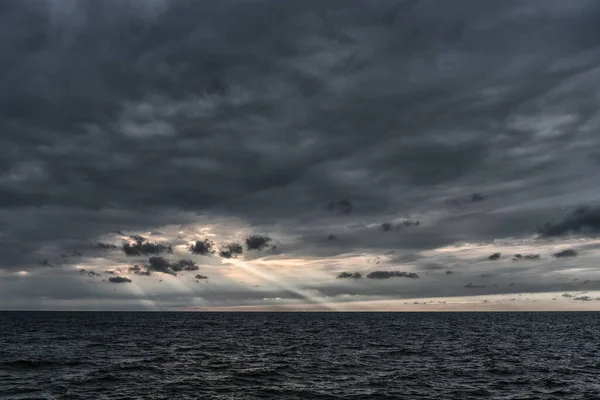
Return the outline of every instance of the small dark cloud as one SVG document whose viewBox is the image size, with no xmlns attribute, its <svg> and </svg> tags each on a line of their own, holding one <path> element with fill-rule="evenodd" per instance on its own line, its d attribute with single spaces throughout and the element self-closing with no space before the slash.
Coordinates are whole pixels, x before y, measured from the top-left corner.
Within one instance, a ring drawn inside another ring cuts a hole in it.
<svg viewBox="0 0 600 400">
<path fill-rule="evenodd" d="M 113 283 L 129 283 L 133 282 L 128 278 L 119 276 L 116 276 L 108 278 L 108 282 Z"/>
<path fill-rule="evenodd" d="M 578 297 L 574 297 L 573 300 L 584 301 L 590 301 L 593 299 L 589 296 L 580 296 Z"/>
<path fill-rule="evenodd" d="M 107 250 L 113 249 L 117 249 L 117 245 L 99 242 L 95 244 L 94 248 L 98 249 Z"/>
<path fill-rule="evenodd" d="M 197 241 L 189 246 L 189 251 L 194 254 L 201 255 L 209 255 L 214 254 L 216 250 L 214 242 L 208 239 L 204 239 L 203 241 Z"/>
<path fill-rule="evenodd" d="M 73 257 L 81 257 L 82 255 L 83 254 L 78 251 L 73 251 L 72 254 Z"/>
<path fill-rule="evenodd" d="M 90 277 L 97 277 L 102 275 L 91 270 L 87 272 L 87 275 Z"/>
<path fill-rule="evenodd" d="M 327 240 L 331 240 L 330 241 L 338 239 L 337 238 L 337 236 L 333 234 L 330 234 L 327 238 Z"/>
<path fill-rule="evenodd" d="M 341 200 L 337 201 L 333 201 L 329 203 L 326 207 L 327 210 L 336 212 L 339 214 L 348 214 L 353 210 L 353 206 L 350 201 L 346 200 Z"/>
<path fill-rule="evenodd" d="M 488 258 L 488 260 L 496 260 L 500 259 L 501 255 L 501 253 L 495 253 L 491 255 Z"/>
<path fill-rule="evenodd" d="M 383 223 L 382 223 L 380 228 L 385 232 L 388 232 L 392 230 L 393 229 L 393 225 L 389 222 L 385 222 Z"/>
<path fill-rule="evenodd" d="M 540 254 L 524 254 L 526 255 L 519 254 L 515 254 L 513 257 L 513 261 L 524 260 L 539 260 L 540 258 Z"/>
<path fill-rule="evenodd" d="M 351 273 L 345 271 L 337 275 L 337 278 L 340 279 L 360 279 L 362 278 L 362 274 L 358 272 Z"/>
<path fill-rule="evenodd" d="M 447 268 L 444 265 L 436 263 L 428 263 L 421 266 L 422 271 L 423 270 L 430 271 L 443 270 Z M 410 258 L 406 260 L 401 260 L 406 262 L 410 262 Z M 399 256 L 398 258 L 394 258 L 394 261 L 399 261 Z"/>
<path fill-rule="evenodd" d="M 151 272 L 147 267 L 140 265 L 136 264 L 128 268 L 128 271 L 137 275 L 147 276 L 151 276 Z"/>
<path fill-rule="evenodd" d="M 200 280 L 204 280 L 209 279 L 208 277 L 200 274 L 196 274 L 198 275 L 195 275 L 195 279 Z"/>
<path fill-rule="evenodd" d="M 104 271 L 104 274 L 107 275 L 115 275 L 115 271 L 109 270 L 108 271 Z"/>
<path fill-rule="evenodd" d="M 471 203 L 475 203 L 483 201 L 487 198 L 487 196 L 483 194 L 479 193 L 472 193 L 468 198 L 468 202 Z"/>
<path fill-rule="evenodd" d="M 468 288 L 472 289 L 477 288 L 484 288 L 487 286 L 483 285 L 475 285 L 471 282 L 468 283 L 468 284 L 464 286 L 464 288 Z"/>
<path fill-rule="evenodd" d="M 453 271 L 449 270 L 448 270 L 444 273 L 447 275 L 449 275 L 453 274 Z"/>
<path fill-rule="evenodd" d="M 404 228 L 402 227 L 407 227 L 420 226 L 420 221 L 416 220 L 405 220 L 398 224 L 396 228 L 399 229 Z"/>
<path fill-rule="evenodd" d="M 38 261 L 39 265 L 47 267 L 55 267 L 55 265 L 48 261 L 50 260 L 46 259 L 43 259 L 45 260 Z"/>
<path fill-rule="evenodd" d="M 451 206 L 459 207 L 481 202 L 487 199 L 487 196 L 481 193 L 473 193 L 467 196 L 458 197 L 453 199 L 447 200 L 446 203 Z"/>
<path fill-rule="evenodd" d="M 134 241 L 132 242 L 123 244 L 122 248 L 126 255 L 131 256 L 137 256 L 144 255 L 168 253 L 172 253 L 172 245 L 165 245 L 151 242 L 147 242 L 145 238 L 137 235 L 129 237 Z"/>
<path fill-rule="evenodd" d="M 562 297 L 569 298 L 575 297 L 571 294 L 567 293 L 563 294 L 562 293 Z"/>
<path fill-rule="evenodd" d="M 572 249 L 566 249 L 562 250 L 551 255 L 554 257 L 559 258 L 570 257 L 574 257 L 578 255 L 578 253 L 576 250 Z"/>
<path fill-rule="evenodd" d="M 369 279 L 388 279 L 396 277 L 409 278 L 415 279 L 420 277 L 418 274 L 410 272 L 398 271 L 375 271 L 370 273 L 366 277 Z"/>
<path fill-rule="evenodd" d="M 166 259 L 160 256 L 153 256 L 148 260 L 148 264 L 144 266 L 136 265 L 130 267 L 129 271 L 141 275 L 149 275 L 153 272 L 158 272 L 173 275 L 177 275 L 177 272 L 186 271 L 197 271 L 199 268 L 197 264 L 192 260 L 188 259 L 183 259 L 173 262 Z"/>
<path fill-rule="evenodd" d="M 176 274 L 171 267 L 171 263 L 163 257 L 159 256 L 153 256 L 149 258 L 147 268 L 148 271 L 166 273 L 164 274 L 176 275 Z"/>
<path fill-rule="evenodd" d="M 176 262 L 172 263 L 171 264 L 171 269 L 176 272 L 185 271 L 197 271 L 199 268 L 197 264 L 192 260 L 188 259 L 182 259 Z"/>
<path fill-rule="evenodd" d="M 233 242 L 235 243 L 229 243 L 223 244 L 219 250 L 219 256 L 227 259 L 236 258 L 243 253 L 243 249 L 241 244 L 237 243 Z"/>
<path fill-rule="evenodd" d="M 389 262 L 396 263 L 410 263 L 414 262 L 423 258 L 423 256 L 417 253 L 412 252 L 402 253 L 398 253 L 394 250 L 388 251 L 383 254 L 388 260 Z M 430 270 L 443 269 L 445 268 L 442 265 L 434 263 L 429 263 L 422 266 L 422 269 Z"/>
<path fill-rule="evenodd" d="M 600 233 L 600 206 L 594 207 L 580 207 L 565 217 L 563 220 L 556 223 L 548 223 L 540 230 L 540 234 L 547 237 L 578 233 L 585 234 L 596 234 Z"/>
<path fill-rule="evenodd" d="M 388 232 L 392 230 L 393 229 L 399 230 L 404 228 L 418 226 L 420 225 L 420 221 L 416 220 L 406 220 L 394 225 L 389 222 L 385 222 L 381 224 L 380 229 L 384 231 L 384 232 Z"/>
<path fill-rule="evenodd" d="M 273 240 L 269 237 L 264 235 L 254 234 L 247 237 L 245 241 L 247 250 L 251 251 L 254 250 L 260 251 L 269 246 L 269 243 Z"/>
</svg>

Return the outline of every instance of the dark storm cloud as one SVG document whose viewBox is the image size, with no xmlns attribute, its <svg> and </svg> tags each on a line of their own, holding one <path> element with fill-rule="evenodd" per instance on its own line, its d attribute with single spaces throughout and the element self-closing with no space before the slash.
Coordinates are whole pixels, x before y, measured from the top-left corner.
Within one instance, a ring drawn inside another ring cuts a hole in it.
<svg viewBox="0 0 600 400">
<path fill-rule="evenodd" d="M 545 236 L 559 236 L 571 233 L 592 234 L 600 233 L 600 206 L 594 207 L 581 207 L 569 214 L 561 221 L 554 223 L 548 223 L 541 229 L 540 233 Z"/>
<path fill-rule="evenodd" d="M 487 10 L 468 1 L 464 11 L 439 5 L 409 4 L 391 20 L 386 18 L 393 6 L 374 6 L 369 2 L 327 4 L 325 17 L 318 2 L 293 1 L 281 6 L 268 2 L 227 8 L 214 4 L 174 3 L 155 8 L 127 6 L 115 1 L 97 3 L 83 1 L 56 14 L 36 3 L 7 7 L 4 28 L 11 31 L 7 44 L 5 84 L 7 124 L 6 148 L 11 150 L 11 173 L 21 178 L 1 186 L 6 205 L 47 205 L 88 208 L 153 206 L 202 210 L 221 203 L 223 210 L 260 222 L 286 215 L 306 213 L 324 198 L 349 193 L 353 198 L 332 201 L 332 210 L 344 214 L 389 209 L 397 191 L 452 179 L 477 180 L 479 171 L 502 173 L 491 165 L 516 145 L 543 146 L 530 135 L 511 134 L 513 114 L 535 110 L 532 100 L 593 63 L 594 54 L 584 53 L 595 10 L 582 5 L 570 8 L 534 3 L 529 11 L 496 5 Z M 517 36 L 504 26 L 518 26 L 524 34 L 542 35 L 534 23 L 563 14 L 553 27 L 544 26 L 544 42 L 532 35 L 510 47 Z M 583 54 L 576 64 L 553 72 L 545 61 L 556 54 L 566 57 Z M 458 134 L 459 131 L 483 130 L 493 125 L 510 128 L 507 136 Z M 446 141 L 437 133 L 441 127 L 457 140 Z M 254 131 L 260 138 L 247 141 L 241 132 Z M 297 108 L 296 118 L 284 113 L 289 105 Z M 465 196 L 469 202 L 480 201 L 480 193 Z M 321 53 L 331 53 L 331 62 L 320 61 Z M 14 76 L 33 77 L 15 85 Z M 257 22 L 265 15 L 270 15 L 269 25 Z M 587 17 L 572 25 L 571 15 Z M 285 125 L 295 134 L 278 134 Z M 204 185 L 192 184 L 202 174 Z M 540 82 L 529 79 L 534 70 Z M 387 104 L 406 104 L 392 110 Z M 398 206 L 411 207 L 413 199 Z M 270 196 L 275 189 L 285 196 Z M 50 146 L 40 138 L 53 138 Z M 482 157 L 492 150 L 496 157 Z M 68 91 L 61 82 L 69 79 Z"/>
<path fill-rule="evenodd" d="M 488 260 L 496 260 L 500 259 L 501 255 L 501 253 L 495 253 L 488 256 Z"/>
<path fill-rule="evenodd" d="M 599 148 L 597 84 L 600 80 L 598 43 L 600 8 L 595 1 L 533 0 L 529 2 L 481 2 L 473 0 L 389 3 L 364 0 L 319 2 L 315 0 L 202 2 L 83 1 L 21 1 L 2 4 L 0 15 L 0 204 L 0 270 L 49 269 L 39 259 L 58 266 L 59 255 L 86 249 L 83 259 L 61 258 L 61 265 L 89 264 L 100 258 L 129 263 L 123 255 L 105 248 L 90 249 L 90 242 L 112 243 L 109 232 L 155 232 L 167 226 L 193 223 L 200 214 L 239 219 L 253 230 L 297 237 L 298 243 L 284 244 L 286 254 L 314 257 L 395 249 L 411 253 L 460 242 L 488 243 L 499 238 L 531 235 L 565 207 L 595 200 L 598 175 L 593 173 Z M 597 232 L 595 207 L 584 216 L 570 216 L 547 227 L 545 236 Z M 172 238 L 132 241 L 124 251 L 132 258 L 167 253 L 160 239 L 183 247 Z M 396 221 L 403 216 L 416 216 L 422 225 L 385 235 L 372 234 L 382 221 Z M 243 250 L 225 245 L 220 247 L 221 258 L 233 258 Z M 444 207 L 448 198 L 465 207 Z M 323 240 L 329 232 L 340 240 Z"/>
</svg>

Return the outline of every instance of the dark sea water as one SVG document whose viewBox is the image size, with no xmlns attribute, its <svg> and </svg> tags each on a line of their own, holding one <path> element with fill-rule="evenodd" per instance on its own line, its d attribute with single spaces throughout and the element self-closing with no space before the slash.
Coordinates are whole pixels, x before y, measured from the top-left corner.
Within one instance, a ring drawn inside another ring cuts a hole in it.
<svg viewBox="0 0 600 400">
<path fill-rule="evenodd" d="M 191 313 L 64 313 L 0 312 L 0 399 L 483 399 L 600 399 L 600 313 Z"/>
</svg>

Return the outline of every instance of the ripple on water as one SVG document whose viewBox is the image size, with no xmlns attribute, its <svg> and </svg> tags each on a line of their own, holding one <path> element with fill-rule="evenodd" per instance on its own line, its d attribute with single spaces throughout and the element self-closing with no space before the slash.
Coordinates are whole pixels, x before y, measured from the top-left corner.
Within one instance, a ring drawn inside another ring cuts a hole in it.
<svg viewBox="0 0 600 400">
<path fill-rule="evenodd" d="M 593 313 L 456 313 L 285 314 L 155 313 L 0 313 L 0 399 L 188 399 L 203 398 L 226 399 L 495 399 L 597 398 L 600 388 L 597 344 L 600 340 L 600 315 Z"/>
</svg>

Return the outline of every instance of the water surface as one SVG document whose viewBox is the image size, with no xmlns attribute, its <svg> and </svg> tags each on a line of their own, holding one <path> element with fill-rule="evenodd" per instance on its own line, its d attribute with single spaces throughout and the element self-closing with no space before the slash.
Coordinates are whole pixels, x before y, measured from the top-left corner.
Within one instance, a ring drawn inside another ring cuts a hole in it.
<svg viewBox="0 0 600 400">
<path fill-rule="evenodd" d="M 130 313 L 0 312 L 0 399 L 374 399 L 579 399 L 600 397 L 600 313 Z"/>
</svg>

